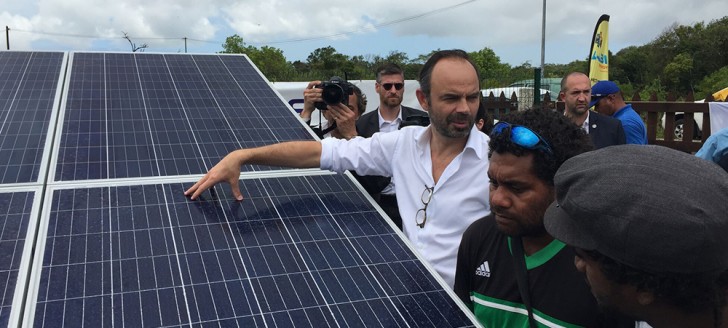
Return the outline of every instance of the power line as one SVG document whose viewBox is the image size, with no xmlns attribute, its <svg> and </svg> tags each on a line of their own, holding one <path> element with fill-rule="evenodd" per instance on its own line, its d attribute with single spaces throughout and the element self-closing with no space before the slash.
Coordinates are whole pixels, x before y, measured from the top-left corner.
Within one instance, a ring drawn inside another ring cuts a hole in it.
<svg viewBox="0 0 728 328">
<path fill-rule="evenodd" d="M 457 4 L 433 10 L 423 13 L 374 25 L 373 28 L 385 27 L 408 21 L 428 16 L 450 10 L 476 1 L 478 0 L 469 0 Z M 344 36 L 368 30 L 370 28 L 360 28 L 353 31 L 343 32 L 327 35 L 318 36 L 306 38 L 300 38 L 266 42 L 250 42 L 253 44 L 275 44 L 308 41 L 332 38 L 333 37 Z"/>
<path fill-rule="evenodd" d="M 350 35 L 375 28 L 379 28 L 386 27 L 397 24 L 440 13 L 446 11 L 477 1 L 478 0 L 469 0 L 463 2 L 414 15 L 373 25 L 371 28 L 361 28 L 351 31 L 304 38 L 299 38 L 265 42 L 250 42 L 250 44 L 264 45 L 269 44 L 275 44 L 290 43 L 317 40 Z M 107 40 L 124 39 L 124 36 L 112 37 L 106 37 L 94 35 L 74 34 L 53 32 L 41 31 L 34 31 L 18 29 L 11 29 L 12 31 L 53 36 Z M 223 44 L 225 41 L 196 39 L 184 37 L 150 37 L 128 36 L 139 40 L 184 40 L 214 44 Z"/>
<path fill-rule="evenodd" d="M 41 31 L 33 31 L 18 29 L 11 29 L 11 31 L 45 35 L 66 37 L 83 38 L 106 40 L 122 39 L 126 38 L 122 35 L 116 37 L 107 37 L 95 35 L 72 34 L 64 33 L 51 32 Z M 185 37 L 170 38 L 172 37 L 142 37 L 128 36 L 135 39 L 156 40 L 183 40 Z M 192 40 L 191 38 L 187 40 Z"/>
</svg>

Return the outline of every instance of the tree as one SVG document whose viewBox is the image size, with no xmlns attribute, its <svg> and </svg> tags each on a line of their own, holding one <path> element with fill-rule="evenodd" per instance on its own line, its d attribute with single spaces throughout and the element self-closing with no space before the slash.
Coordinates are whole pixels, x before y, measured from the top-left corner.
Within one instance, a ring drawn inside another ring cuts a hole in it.
<svg viewBox="0 0 728 328">
<path fill-rule="evenodd" d="M 122 31 L 123 35 L 124 35 L 123 38 L 124 38 L 129 42 L 131 46 L 132 52 L 136 52 L 138 51 L 143 52 L 148 46 L 146 43 L 142 44 L 139 46 L 138 46 L 133 42 L 132 41 L 128 35 L 127 32 Z"/>
<path fill-rule="evenodd" d="M 246 49 L 245 45 L 243 41 L 243 38 L 236 34 L 235 35 L 227 37 L 225 41 L 222 45 L 223 49 L 220 53 L 245 53 Z"/>
<path fill-rule="evenodd" d="M 499 87 L 507 83 L 510 67 L 508 64 L 501 63 L 500 59 L 491 48 L 486 47 L 478 51 L 469 53 L 470 58 L 475 64 L 481 75 L 481 88 Z"/>
<path fill-rule="evenodd" d="M 243 40 L 243 38 L 236 34 L 226 38 L 221 53 L 227 53 L 246 54 L 251 60 L 270 81 L 283 81 L 291 79 L 296 74 L 292 64 L 288 63 L 281 49 L 265 46 L 259 49 L 253 46 L 246 46 Z"/>
<path fill-rule="evenodd" d="M 619 70 L 618 74 L 612 74 L 610 71 L 610 77 L 621 82 L 642 85 L 646 83 L 648 74 L 645 65 L 649 60 L 649 55 L 646 47 L 641 47 L 631 46 L 621 50 L 615 55 L 612 58 L 610 69 L 615 68 Z"/>
<path fill-rule="evenodd" d="M 328 46 L 323 48 L 319 48 L 313 51 L 307 58 L 307 63 L 314 73 L 320 74 L 322 79 L 327 79 L 332 76 L 339 76 L 344 77 L 348 65 L 349 58 L 345 55 L 338 53 L 335 48 Z"/>
<path fill-rule="evenodd" d="M 697 99 L 701 99 L 705 98 L 709 95 L 724 88 L 728 87 L 728 65 L 727 65 L 707 76 L 700 82 L 696 88 L 695 97 Z"/>
<path fill-rule="evenodd" d="M 286 59 L 281 49 L 267 46 L 264 46 L 259 50 L 253 47 L 247 50 L 247 54 L 253 62 L 270 81 L 281 81 L 290 80 L 294 74 L 292 65 L 286 61 Z"/>
<path fill-rule="evenodd" d="M 688 54 L 684 53 L 680 53 L 668 64 L 665 67 L 663 71 L 664 81 L 669 90 L 683 94 L 693 90 L 693 82 L 692 78 L 693 64 L 694 62 L 692 57 Z"/>
<path fill-rule="evenodd" d="M 353 80 L 354 79 L 374 79 L 370 63 L 362 55 L 359 55 L 351 57 L 350 62 L 352 67 L 351 71 L 347 74 L 349 79 Z"/>
<path fill-rule="evenodd" d="M 618 81 L 624 89 L 653 91 L 662 96 L 669 90 L 681 96 L 694 89 L 696 93 L 706 94 L 720 84 L 723 68 L 728 66 L 728 16 L 707 23 L 701 22 L 691 25 L 674 24 L 664 30 L 652 41 L 644 45 L 627 47 L 614 54 L 610 54 L 610 79 Z M 423 64 L 438 49 L 411 58 L 402 51 L 393 51 L 385 56 L 368 54 L 351 56 L 340 54 L 331 46 L 314 50 L 305 61 L 286 62 L 281 50 L 265 47 L 259 49 L 245 44 L 242 37 L 236 34 L 227 38 L 223 46 L 223 53 L 246 53 L 270 80 L 309 81 L 315 79 L 327 79 L 334 75 L 354 79 L 374 79 L 377 67 L 385 63 L 392 62 L 401 66 L 407 79 L 416 79 Z M 503 63 L 492 49 L 486 48 L 469 53 L 482 75 L 481 87 L 505 86 L 517 81 L 533 79 L 533 66 L 528 62 L 514 66 Z M 559 78 L 572 71 L 587 72 L 588 61 L 584 58 L 567 64 L 546 64 L 544 76 Z"/>
</svg>

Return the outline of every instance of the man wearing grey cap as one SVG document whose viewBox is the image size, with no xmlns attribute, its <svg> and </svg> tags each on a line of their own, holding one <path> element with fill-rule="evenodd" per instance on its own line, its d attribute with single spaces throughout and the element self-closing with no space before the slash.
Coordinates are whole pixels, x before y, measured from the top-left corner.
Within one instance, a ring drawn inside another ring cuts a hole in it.
<svg viewBox="0 0 728 328">
<path fill-rule="evenodd" d="M 728 174 L 712 163 L 690 155 L 661 146 L 646 146 L 625 145 L 606 148 L 574 157 L 564 163 L 555 176 L 556 201 L 547 210 L 544 219 L 545 228 L 551 235 L 576 249 L 575 266 L 585 274 L 593 293 L 602 308 L 609 308 L 645 321 L 653 327 L 728 327 L 728 312 L 726 308 L 726 295 L 728 291 Z"/>
<path fill-rule="evenodd" d="M 559 166 L 567 159 L 593 148 L 590 139 L 581 128 L 557 112 L 539 109 L 510 113 L 494 126 L 491 132 L 488 175 L 489 181 L 489 198 L 492 214 L 479 219 L 470 225 L 463 235 L 458 254 L 454 290 L 463 302 L 471 308 L 478 319 L 485 327 L 532 327 L 538 326 L 561 327 L 634 327 L 634 321 L 602 314 L 583 277 L 573 265 L 574 249 L 548 235 L 543 225 L 543 213 L 554 200 L 553 177 Z"/>
</svg>

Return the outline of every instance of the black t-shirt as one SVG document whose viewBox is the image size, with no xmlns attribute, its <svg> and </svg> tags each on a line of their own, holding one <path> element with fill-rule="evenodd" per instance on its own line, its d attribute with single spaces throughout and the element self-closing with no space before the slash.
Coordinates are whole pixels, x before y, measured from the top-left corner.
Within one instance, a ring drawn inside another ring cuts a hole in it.
<svg viewBox="0 0 728 328">
<path fill-rule="evenodd" d="M 486 327 L 528 327 L 528 318 L 518 288 L 513 260 L 510 250 L 510 238 L 497 229 L 493 214 L 475 221 L 465 232 L 459 249 L 454 289 L 456 293 L 473 311 L 478 320 Z M 573 327 L 634 327 L 634 321 L 620 317 L 605 318 L 600 312 L 584 276 L 574 265 L 574 249 L 555 239 L 542 250 L 526 258 L 530 294 L 534 316 L 537 322 L 544 320 L 558 326 Z"/>
</svg>

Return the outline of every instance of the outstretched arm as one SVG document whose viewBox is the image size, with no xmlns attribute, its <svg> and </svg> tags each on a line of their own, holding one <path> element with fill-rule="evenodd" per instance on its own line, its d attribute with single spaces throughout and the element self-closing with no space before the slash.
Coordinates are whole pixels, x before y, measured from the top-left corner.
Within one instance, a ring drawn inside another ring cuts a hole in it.
<svg viewBox="0 0 728 328">
<path fill-rule="evenodd" d="M 188 189 L 184 194 L 194 200 L 203 192 L 220 182 L 226 182 L 231 185 L 233 195 L 238 201 L 243 199 L 239 186 L 240 167 L 245 164 L 255 164 L 299 168 L 315 168 L 320 166 L 320 159 L 322 150 L 321 143 L 317 141 L 295 141 L 281 143 L 255 148 L 237 150 L 230 153 L 212 168 L 208 172 L 205 176 Z"/>
</svg>

